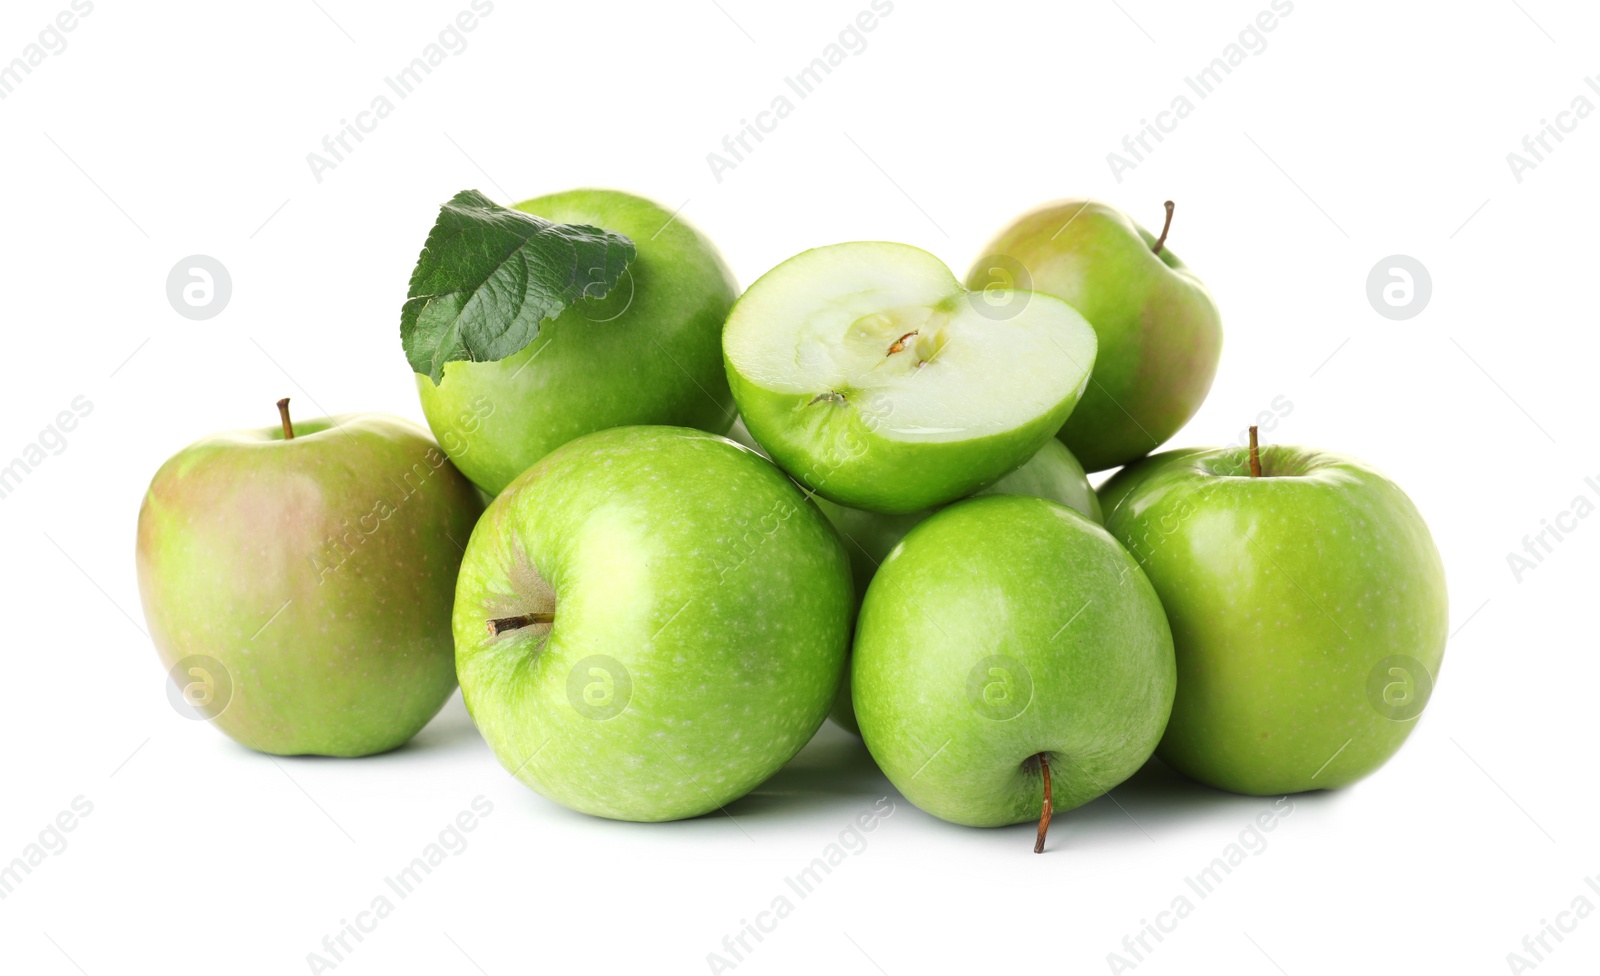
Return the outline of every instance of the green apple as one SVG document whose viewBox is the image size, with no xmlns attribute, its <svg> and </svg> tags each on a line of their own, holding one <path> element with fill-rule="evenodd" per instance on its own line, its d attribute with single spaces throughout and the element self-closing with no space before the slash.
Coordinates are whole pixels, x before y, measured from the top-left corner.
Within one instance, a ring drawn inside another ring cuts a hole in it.
<svg viewBox="0 0 1600 976">
<path fill-rule="evenodd" d="M 420 426 L 376 413 L 339 415 L 291 425 L 284 400 L 281 426 L 220 434 L 195 443 L 168 460 L 153 478 L 139 512 L 136 568 L 146 620 L 162 662 L 185 689 L 186 700 L 228 735 L 252 749 L 282 755 L 358 756 L 386 751 L 407 742 L 438 712 L 456 685 L 450 624 L 454 585 L 464 545 L 482 508 L 475 490 Z"/>
<path fill-rule="evenodd" d="M 1099 524 L 1101 520 L 1100 506 L 1083 470 L 1061 442 L 1052 439 L 1030 460 L 976 495 L 1011 494 L 1049 499 L 1072 508 Z M 879 565 L 909 531 L 932 514 L 934 510 L 895 515 L 848 508 L 817 497 L 818 507 L 845 539 L 858 600 L 862 599 Z M 860 735 L 851 700 L 851 684 L 848 671 L 829 717 L 848 731 Z"/>
<path fill-rule="evenodd" d="M 1248 448 L 1172 452 L 1147 459 L 1115 475 L 1102 489 L 1108 528 L 1137 558 L 1163 600 L 1173 629 L 1179 672 L 1178 695 L 1159 754 L 1170 766 L 1203 783 L 1244 794 L 1271 795 L 1350 784 L 1377 769 L 1399 749 L 1425 706 L 1441 662 L 1447 634 L 1447 596 L 1442 562 L 1422 517 L 1401 489 L 1371 468 L 1346 456 L 1289 446 L 1270 446 L 1259 452 L 1260 477 L 1251 477 Z"/>
<path fill-rule="evenodd" d="M 1104 513 L 1116 508 L 1126 496 L 1138 490 L 1146 480 L 1163 468 L 1163 464 L 1156 462 L 1168 462 L 1213 450 L 1206 448 L 1182 448 L 1154 454 L 1122 469 L 1102 484 L 1096 492 L 1102 514 L 1100 521 L 1104 524 Z"/>
<path fill-rule="evenodd" d="M 1102 521 L 1099 501 L 1082 468 L 1068 450 L 1057 441 L 1051 440 L 1021 466 L 973 495 L 1008 494 L 1045 498 L 1070 507 L 1098 523 Z M 915 526 L 933 514 L 937 508 L 902 514 L 887 514 L 842 506 L 819 497 L 816 501 L 819 508 L 845 539 L 858 598 L 863 596 L 877 568 L 897 543 Z"/>
<path fill-rule="evenodd" d="M 968 273 L 968 286 L 975 289 L 1022 287 L 1061 297 L 1084 315 L 1097 333 L 1099 348 L 1090 384 L 1080 404 L 1057 434 L 1089 472 L 1112 468 L 1150 453 L 1177 432 L 1198 410 L 1214 379 L 1223 342 L 1219 312 L 1204 284 L 1164 245 L 1173 210 L 1168 202 L 1167 225 L 1158 239 L 1117 209 L 1095 201 L 1067 200 L 1046 204 L 1019 217 L 991 241 Z"/>
<path fill-rule="evenodd" d="M 525 473 L 492 503 L 469 541 L 458 584 L 454 617 L 458 670 L 467 707 L 500 761 L 534 791 L 573 809 L 615 820 L 658 821 L 698 816 L 748 793 L 792 758 L 823 722 L 841 677 L 849 636 L 852 597 L 847 559 L 836 533 L 796 486 L 770 462 L 722 437 L 683 428 L 626 426 L 591 434 L 558 449 Z"/>
<path fill-rule="evenodd" d="M 903 514 L 889 514 L 845 507 L 816 496 L 812 499 L 843 537 L 849 558 L 858 606 L 880 564 L 907 533 L 937 509 Z M 1098 523 L 1102 520 L 1100 502 L 1083 469 L 1059 441 L 1052 439 L 1031 459 L 976 495 L 1015 494 L 1048 499 L 1070 507 Z M 851 700 L 851 685 L 848 666 L 830 714 L 835 723 L 853 734 L 860 735 Z M 733 440 L 764 454 L 740 418 L 736 419 L 728 435 Z"/>
<path fill-rule="evenodd" d="M 915 512 L 971 494 L 1023 464 L 1047 442 L 1077 404 L 1095 359 L 1095 333 L 1078 313 L 1057 298 L 1020 291 L 993 290 L 983 295 L 967 292 L 937 257 L 906 244 L 859 242 L 818 248 L 789 259 L 762 276 L 735 305 L 722 336 L 728 377 L 745 424 L 774 460 L 803 485 L 838 504 L 888 513 Z"/>
<path fill-rule="evenodd" d="M 1049 499 L 1074 509 L 1098 523 L 1102 521 L 1100 500 L 1082 467 L 1067 449 L 1057 441 L 1051 440 L 1023 465 L 975 494 L 1018 494 Z M 929 509 L 910 513 L 890 514 L 846 507 L 816 496 L 812 500 L 844 537 L 858 599 L 863 596 L 877 567 L 903 536 L 937 509 Z M 765 456 L 766 452 L 749 432 L 742 418 L 737 418 L 727 434 L 729 438 Z"/>
<path fill-rule="evenodd" d="M 1135 772 L 1152 753 L 1167 722 L 1175 685 L 1172 637 L 1156 593 L 1129 554 L 1100 526 L 1066 506 L 1034 497 L 1000 496 L 965 500 L 942 510 L 911 530 L 877 570 L 861 607 L 852 658 L 853 701 L 865 743 L 884 773 L 914 805 L 944 820 L 971 826 L 999 826 L 1041 818 L 1040 847 L 1050 810 L 1067 810 L 1103 794 Z"/>
<path fill-rule="evenodd" d="M 734 278 L 711 242 L 678 215 L 648 200 L 613 190 L 582 189 L 531 199 L 514 208 L 562 224 L 586 224 L 621 233 L 633 241 L 638 253 L 615 288 L 602 299 L 579 301 L 542 326 L 537 337 L 523 350 L 499 361 L 447 363 L 439 386 L 420 373 L 416 382 L 427 421 L 452 461 L 477 484 L 493 495 L 545 454 L 578 436 L 609 427 L 636 424 L 672 424 L 726 432 L 734 414 L 720 352 L 721 327 L 738 292 Z"/>
</svg>

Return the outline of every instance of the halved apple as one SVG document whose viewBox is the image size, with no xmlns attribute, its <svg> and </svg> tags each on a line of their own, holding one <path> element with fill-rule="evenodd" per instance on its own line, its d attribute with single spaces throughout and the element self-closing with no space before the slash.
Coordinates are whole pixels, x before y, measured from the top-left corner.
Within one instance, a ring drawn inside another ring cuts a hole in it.
<svg viewBox="0 0 1600 976">
<path fill-rule="evenodd" d="M 1007 289 L 966 290 L 937 256 L 905 244 L 858 241 L 814 249 L 785 261 L 758 279 L 735 305 L 723 332 L 723 347 L 730 386 L 751 434 L 794 479 L 826 498 L 851 507 L 894 513 L 917 511 L 971 494 L 1025 463 L 1062 426 L 1083 393 L 1096 355 L 1096 334 L 1084 318 L 1062 300 L 1041 294 Z"/>
</svg>

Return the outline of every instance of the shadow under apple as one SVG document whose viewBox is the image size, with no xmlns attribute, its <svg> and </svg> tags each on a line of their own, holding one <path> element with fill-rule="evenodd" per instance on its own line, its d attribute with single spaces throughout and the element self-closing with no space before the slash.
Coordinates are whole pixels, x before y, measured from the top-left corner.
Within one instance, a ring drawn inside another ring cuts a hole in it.
<svg viewBox="0 0 1600 976">
<path fill-rule="evenodd" d="M 1279 798 L 1242 795 L 1223 791 L 1187 778 L 1153 756 L 1132 777 L 1100 797 L 1066 813 L 1058 812 L 1050 835 L 1050 846 L 1068 848 L 1085 844 L 1122 841 L 1159 842 L 1164 834 L 1180 827 L 1187 831 L 1209 825 L 1224 833 L 1234 831 L 1271 807 Z M 1291 794 L 1296 808 L 1315 809 L 1337 803 L 1346 791 L 1314 791 Z M 1021 837 L 1034 835 L 1034 824 L 1021 824 L 1001 829 Z"/>
<path fill-rule="evenodd" d="M 424 751 L 460 748 L 474 743 L 487 748 L 473 722 L 458 688 L 439 712 L 416 736 L 390 754 L 409 754 Z"/>
<path fill-rule="evenodd" d="M 862 802 L 870 802 L 887 795 L 903 803 L 899 793 L 879 769 L 861 740 L 830 722 L 825 723 L 803 749 L 772 777 L 749 794 L 727 806 L 729 815 L 744 819 L 805 815 L 827 807 L 836 807 L 843 813 L 853 813 Z"/>
</svg>

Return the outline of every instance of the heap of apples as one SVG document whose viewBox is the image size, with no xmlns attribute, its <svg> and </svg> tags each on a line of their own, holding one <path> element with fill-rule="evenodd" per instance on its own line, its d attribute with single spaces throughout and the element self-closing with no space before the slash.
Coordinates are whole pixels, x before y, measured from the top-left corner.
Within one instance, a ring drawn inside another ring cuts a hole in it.
<svg viewBox="0 0 1600 976">
<path fill-rule="evenodd" d="M 705 815 L 750 792 L 791 759 L 828 717 L 862 738 L 883 772 L 914 805 L 947 821 L 980 827 L 1039 821 L 1038 851 L 1052 814 L 1103 795 L 1154 755 L 1198 782 L 1253 795 L 1348 785 L 1378 768 L 1401 746 L 1427 701 L 1446 641 L 1446 590 L 1440 558 L 1418 511 L 1395 484 L 1349 456 L 1272 444 L 1151 453 L 1192 418 L 1211 386 L 1221 349 L 1220 314 L 1204 286 L 1166 246 L 1173 206 L 1158 237 L 1103 203 L 1066 200 L 1028 212 L 993 239 L 963 284 L 934 255 L 904 244 L 859 241 L 808 250 L 771 269 L 742 294 L 713 245 L 679 216 L 628 193 L 582 189 L 503 208 L 469 190 L 443 205 L 412 276 L 400 333 L 431 430 L 373 413 L 294 421 L 283 400 L 279 425 L 200 440 L 159 469 L 140 508 L 137 554 L 143 604 L 155 645 L 189 701 L 236 741 L 266 753 L 362 756 L 400 747 L 430 721 L 459 683 L 474 721 L 504 766 L 542 796 L 595 816 L 650 822 Z M 1124 466 L 1095 492 L 1085 473 Z"/>
</svg>

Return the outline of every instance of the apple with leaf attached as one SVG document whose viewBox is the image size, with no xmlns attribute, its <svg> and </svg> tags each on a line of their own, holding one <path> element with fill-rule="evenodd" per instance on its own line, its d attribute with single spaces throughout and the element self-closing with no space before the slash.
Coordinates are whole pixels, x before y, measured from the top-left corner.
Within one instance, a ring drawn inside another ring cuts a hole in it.
<svg viewBox="0 0 1600 976">
<path fill-rule="evenodd" d="M 454 464 L 492 496 L 530 465 L 569 440 L 596 430 L 628 424 L 670 424 L 726 432 L 734 415 L 720 352 L 721 327 L 739 289 L 713 244 L 680 215 L 641 197 L 611 190 L 580 189 L 527 200 L 508 210 L 475 191 L 465 191 L 444 204 L 414 270 L 402 314 L 401 337 L 429 425 Z"/>
</svg>

